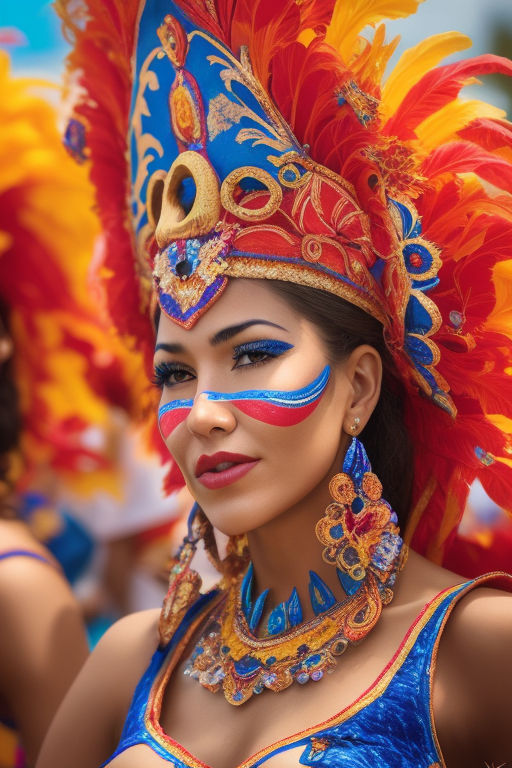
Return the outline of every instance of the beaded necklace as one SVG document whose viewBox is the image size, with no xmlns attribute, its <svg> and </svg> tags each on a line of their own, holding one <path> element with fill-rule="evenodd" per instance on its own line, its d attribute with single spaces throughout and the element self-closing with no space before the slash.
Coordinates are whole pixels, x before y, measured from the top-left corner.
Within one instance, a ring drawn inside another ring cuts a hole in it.
<svg viewBox="0 0 512 768">
<path fill-rule="evenodd" d="M 272 616 L 277 609 L 270 614 L 265 635 L 259 638 L 255 633 L 259 620 L 255 624 L 254 607 L 248 622 L 244 598 L 252 573 L 252 565 L 244 577 L 227 590 L 226 595 L 209 618 L 204 630 L 185 668 L 185 673 L 213 692 L 222 691 L 227 701 L 234 705 L 241 705 L 254 694 L 260 694 L 266 689 L 278 692 L 296 682 L 303 685 L 310 681 L 319 682 L 326 673 L 333 672 L 338 659 L 351 644 L 358 643 L 371 631 L 379 619 L 383 605 L 389 604 L 393 596 L 392 585 L 406 561 L 407 549 L 404 545 L 385 579 L 381 581 L 369 570 L 360 590 L 340 602 L 328 600 L 329 605 L 311 620 L 295 624 L 287 618 L 284 629 L 271 632 L 274 626 Z M 311 571 L 310 591 L 320 592 L 324 602 L 326 594 L 333 594 L 318 575 Z M 294 588 L 288 605 L 297 604 L 298 596 Z M 261 595 L 255 602 L 256 610 L 261 613 Z"/>
<path fill-rule="evenodd" d="M 333 499 L 316 525 L 316 535 L 323 547 L 322 559 L 335 568 L 345 596 L 340 601 L 316 572 L 310 571 L 309 594 L 315 618 L 305 622 L 297 588 L 293 589 L 289 598 L 270 611 L 265 630 L 258 632 L 268 594 L 267 589 L 253 601 L 253 564 L 227 588 L 226 595 L 210 617 L 184 671 L 214 693 L 222 689 L 228 702 L 238 706 L 266 689 L 278 692 L 294 683 L 305 684 L 311 680 L 317 682 L 334 669 L 337 659 L 349 646 L 362 640 L 373 628 L 381 615 L 382 607 L 391 601 L 396 577 L 406 562 L 407 552 L 399 533 L 397 515 L 382 495 L 382 485 L 372 470 L 366 451 L 357 438 L 353 437 L 344 458 L 343 471 L 332 478 L 328 488 Z"/>
</svg>

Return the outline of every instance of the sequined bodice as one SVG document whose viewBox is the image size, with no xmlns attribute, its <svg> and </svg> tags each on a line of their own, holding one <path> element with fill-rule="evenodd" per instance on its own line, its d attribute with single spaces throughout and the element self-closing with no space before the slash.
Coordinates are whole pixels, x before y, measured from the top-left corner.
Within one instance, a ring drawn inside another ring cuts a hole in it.
<svg viewBox="0 0 512 768">
<path fill-rule="evenodd" d="M 371 766 L 382 768 L 433 768 L 444 765 L 437 740 L 431 714 L 432 683 L 434 670 L 434 650 L 448 614 L 463 595 L 486 579 L 482 578 L 445 590 L 428 604 L 411 627 L 394 657 L 371 687 L 351 705 L 325 722 L 273 744 L 244 762 L 239 768 L 259 768 L 279 753 L 300 748 L 300 764 L 317 768 L 364 768 Z M 215 595 L 210 594 L 201 598 L 191 610 L 167 647 L 156 651 L 146 672 L 137 687 L 117 750 L 101 768 L 108 765 L 118 755 L 135 745 L 147 745 L 159 756 L 179 768 L 204 768 L 204 764 L 164 733 L 159 723 L 162 694 L 169 677 L 169 669 L 175 665 L 187 630 L 202 614 Z"/>
</svg>

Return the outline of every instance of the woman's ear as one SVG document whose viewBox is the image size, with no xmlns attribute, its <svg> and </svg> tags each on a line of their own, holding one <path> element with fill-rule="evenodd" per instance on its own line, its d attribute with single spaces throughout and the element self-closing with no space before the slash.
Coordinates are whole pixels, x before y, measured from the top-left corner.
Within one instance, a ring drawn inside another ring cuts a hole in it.
<svg viewBox="0 0 512 768">
<path fill-rule="evenodd" d="M 352 395 L 349 399 L 345 415 L 343 429 L 349 435 L 354 436 L 361 432 L 368 422 L 380 396 L 382 377 L 382 360 L 376 349 L 369 345 L 362 345 L 354 349 L 345 363 L 347 375 L 352 385 Z"/>
</svg>

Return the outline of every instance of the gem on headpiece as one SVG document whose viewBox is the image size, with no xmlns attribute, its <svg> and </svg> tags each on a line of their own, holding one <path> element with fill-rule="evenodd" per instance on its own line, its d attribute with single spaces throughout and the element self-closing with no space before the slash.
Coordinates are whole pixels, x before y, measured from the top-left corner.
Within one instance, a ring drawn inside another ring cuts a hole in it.
<svg viewBox="0 0 512 768">
<path fill-rule="evenodd" d="M 494 457 L 479 446 L 475 446 L 474 450 L 475 454 L 478 459 L 483 465 L 487 467 L 492 465 L 495 461 Z"/>
<path fill-rule="evenodd" d="M 227 265 L 223 257 L 230 248 L 234 232 L 232 228 L 226 227 L 221 230 L 212 232 L 213 236 L 207 236 L 185 240 L 179 240 L 172 242 L 156 255 L 153 276 L 159 295 L 159 300 L 163 310 L 184 327 L 189 327 L 194 321 L 222 291 L 228 281 L 223 275 Z"/>
<path fill-rule="evenodd" d="M 365 126 L 369 124 L 377 115 L 379 103 L 377 99 L 363 91 L 353 79 L 340 89 L 338 96 L 338 103 L 341 107 L 345 102 L 351 107 L 360 123 Z"/>
<path fill-rule="evenodd" d="M 65 147 L 75 160 L 80 163 L 85 162 L 88 156 L 86 141 L 86 130 L 84 124 L 80 121 L 73 118 L 68 121 L 63 138 L 63 143 Z"/>
<path fill-rule="evenodd" d="M 455 310 L 451 310 L 449 314 L 449 318 L 450 322 L 455 329 L 459 330 L 464 322 L 464 315 L 460 312 Z"/>
</svg>

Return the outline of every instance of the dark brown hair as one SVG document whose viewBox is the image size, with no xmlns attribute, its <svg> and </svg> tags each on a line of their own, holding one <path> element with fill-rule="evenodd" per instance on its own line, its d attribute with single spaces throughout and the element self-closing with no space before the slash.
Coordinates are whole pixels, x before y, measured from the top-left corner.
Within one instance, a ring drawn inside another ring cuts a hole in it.
<svg viewBox="0 0 512 768">
<path fill-rule="evenodd" d="M 384 490 L 384 496 L 397 513 L 401 527 L 404 527 L 410 509 L 413 478 L 413 463 L 412 444 L 404 420 L 405 388 L 396 373 L 394 363 L 384 340 L 382 325 L 374 318 L 354 305 L 330 293 L 289 282 L 270 280 L 266 284 L 296 311 L 316 326 L 327 347 L 331 362 L 335 364 L 349 356 L 352 351 L 360 345 L 367 344 L 375 348 L 381 357 L 383 366 L 383 378 L 380 398 L 369 421 L 359 436 L 365 447 L 373 469 L 380 479 Z"/>
</svg>

